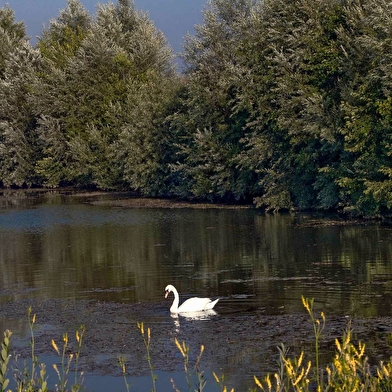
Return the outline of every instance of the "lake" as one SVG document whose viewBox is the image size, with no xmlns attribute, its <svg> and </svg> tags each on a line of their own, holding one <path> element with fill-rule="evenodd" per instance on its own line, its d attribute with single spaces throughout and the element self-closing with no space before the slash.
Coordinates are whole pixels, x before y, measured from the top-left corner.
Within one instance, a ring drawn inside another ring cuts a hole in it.
<svg viewBox="0 0 392 392">
<path fill-rule="evenodd" d="M 62 332 L 74 333 L 80 322 L 86 325 L 86 352 L 81 364 L 86 366 L 84 385 L 91 391 L 105 391 L 110 384 L 117 390 L 126 390 L 117 364 L 119 354 L 129 361 L 131 391 L 151 390 L 151 379 L 145 357 L 145 349 L 136 325 L 138 321 L 151 328 L 152 359 L 158 376 L 158 390 L 173 390 L 170 379 L 175 379 L 182 391 L 187 389 L 182 370 L 183 361 L 174 343 L 174 337 L 189 342 L 193 357 L 197 355 L 202 344 L 206 347 L 201 362 L 207 381 L 206 391 L 219 391 L 211 373 L 225 374 L 225 383 L 241 392 L 251 387 L 253 374 L 261 377 L 267 372 L 276 370 L 277 346 L 282 342 L 296 350 L 311 349 L 311 328 L 300 297 L 314 298 L 316 312 L 324 311 L 333 326 L 328 332 L 324 347 L 325 357 L 329 359 L 335 335 L 339 336 L 348 318 L 356 320 L 358 337 L 369 341 L 370 356 L 376 360 L 390 358 L 391 352 L 385 352 L 386 337 L 391 331 L 389 322 L 392 316 L 392 227 L 380 223 L 344 221 L 333 215 L 300 213 L 268 214 L 252 208 L 175 208 L 127 207 L 125 194 L 63 194 L 59 192 L 16 192 L 8 191 L 0 199 L 0 328 L 13 330 L 13 350 L 28 354 L 29 336 L 26 308 L 31 305 L 37 314 L 37 353 L 50 363 L 57 361 L 50 346 L 51 339 L 61 340 Z M 169 310 L 173 297 L 164 300 L 164 287 L 170 283 L 177 288 L 182 300 L 194 296 L 220 298 L 213 314 L 196 318 L 171 316 Z"/>
</svg>

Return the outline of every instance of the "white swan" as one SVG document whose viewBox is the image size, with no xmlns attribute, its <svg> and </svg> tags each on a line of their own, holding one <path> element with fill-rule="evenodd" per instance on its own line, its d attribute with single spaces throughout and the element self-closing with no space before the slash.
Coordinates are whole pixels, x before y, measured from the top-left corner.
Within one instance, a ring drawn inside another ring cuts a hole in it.
<svg viewBox="0 0 392 392">
<path fill-rule="evenodd" d="M 182 313 L 193 312 L 206 311 L 212 309 L 216 304 L 219 300 L 219 298 L 213 301 L 209 298 L 204 298 L 194 297 L 187 300 L 179 306 L 179 295 L 177 289 L 172 285 L 168 285 L 165 289 L 165 298 L 167 298 L 170 292 L 173 292 L 174 298 L 172 305 L 170 308 L 170 313 Z"/>
</svg>

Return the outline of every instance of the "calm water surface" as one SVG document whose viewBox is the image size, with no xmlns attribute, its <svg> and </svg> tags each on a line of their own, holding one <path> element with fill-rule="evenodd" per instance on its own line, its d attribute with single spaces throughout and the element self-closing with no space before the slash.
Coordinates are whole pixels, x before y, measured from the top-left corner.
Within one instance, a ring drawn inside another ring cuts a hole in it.
<svg viewBox="0 0 392 392">
<path fill-rule="evenodd" d="M 184 298 L 195 295 L 221 297 L 217 312 L 224 314 L 243 314 L 253 309 L 269 315 L 302 311 L 301 296 L 316 298 L 316 306 L 327 314 L 361 317 L 392 316 L 392 228 L 378 224 L 335 224 L 325 217 L 293 214 L 267 214 L 251 209 L 165 209 L 119 208 L 90 201 L 101 201 L 109 196 L 86 197 L 76 196 L 46 195 L 27 199 L 15 197 L 0 200 L 0 305 L 23 299 L 50 299 L 95 300 L 129 304 L 141 303 L 161 315 L 161 323 L 167 323 L 169 303 L 162 304 L 164 287 L 169 283 L 175 285 Z M 7 328 L 7 320 L 0 320 L 0 327 Z"/>
</svg>

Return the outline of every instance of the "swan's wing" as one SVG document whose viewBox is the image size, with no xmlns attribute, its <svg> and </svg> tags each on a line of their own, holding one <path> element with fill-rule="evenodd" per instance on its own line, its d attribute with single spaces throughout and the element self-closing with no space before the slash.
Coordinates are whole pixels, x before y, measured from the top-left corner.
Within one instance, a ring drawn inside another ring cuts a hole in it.
<svg viewBox="0 0 392 392">
<path fill-rule="evenodd" d="M 210 302 L 207 304 L 205 309 L 213 309 L 213 308 L 219 300 L 219 298 L 213 301 L 211 299 Z"/>
<path fill-rule="evenodd" d="M 216 300 L 212 302 L 210 298 L 204 298 L 194 297 L 187 300 L 178 308 L 178 312 L 190 312 L 203 311 L 207 309 L 212 309 L 213 307 L 219 299 Z"/>
</svg>

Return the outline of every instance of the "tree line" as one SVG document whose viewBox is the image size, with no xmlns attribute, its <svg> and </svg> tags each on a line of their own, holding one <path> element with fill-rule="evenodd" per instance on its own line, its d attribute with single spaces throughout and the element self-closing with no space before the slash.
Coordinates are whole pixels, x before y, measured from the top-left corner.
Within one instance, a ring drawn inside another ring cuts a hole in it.
<svg viewBox="0 0 392 392">
<path fill-rule="evenodd" d="M 355 214 L 371 216 L 391 214 L 392 205 L 392 4 L 384 0 L 209 0 L 203 12 L 203 23 L 195 27 L 195 34 L 184 37 L 183 73 L 176 69 L 172 51 L 166 39 L 145 13 L 138 11 L 131 0 L 98 5 L 96 15 L 90 15 L 79 0 L 68 0 L 67 5 L 42 33 L 35 45 L 31 45 L 23 23 L 15 21 L 14 11 L 7 5 L 0 10 L 0 185 L 4 187 L 92 187 L 108 190 L 131 190 L 146 196 L 237 203 L 251 203 L 268 210 L 293 209 L 337 209 Z"/>
</svg>

